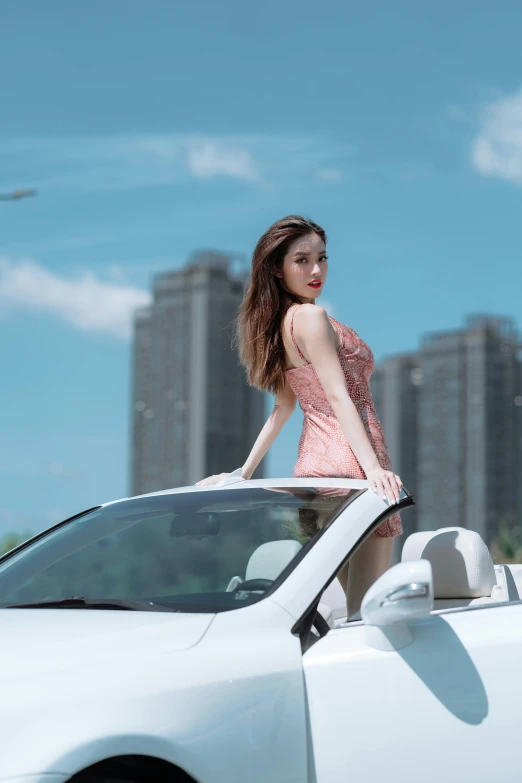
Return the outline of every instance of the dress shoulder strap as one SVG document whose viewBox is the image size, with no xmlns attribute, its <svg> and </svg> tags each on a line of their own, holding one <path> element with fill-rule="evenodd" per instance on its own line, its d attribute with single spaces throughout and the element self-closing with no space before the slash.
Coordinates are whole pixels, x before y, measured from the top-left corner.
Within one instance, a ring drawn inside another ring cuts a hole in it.
<svg viewBox="0 0 522 783">
<path fill-rule="evenodd" d="M 293 321 L 296 310 L 302 305 L 298 305 L 294 309 L 291 316 L 290 325 L 290 335 L 293 343 L 299 355 L 304 361 L 308 363 L 306 357 L 304 357 L 297 344 L 294 336 L 293 325 Z"/>
</svg>

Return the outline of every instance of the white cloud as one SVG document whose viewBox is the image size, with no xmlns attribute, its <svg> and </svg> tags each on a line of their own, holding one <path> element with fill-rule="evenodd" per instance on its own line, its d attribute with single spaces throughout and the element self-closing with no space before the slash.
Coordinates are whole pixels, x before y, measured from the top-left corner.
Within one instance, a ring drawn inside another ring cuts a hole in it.
<svg viewBox="0 0 522 783">
<path fill-rule="evenodd" d="M 31 186 L 40 190 L 55 189 L 73 189 L 78 192 L 91 192 L 101 190 L 124 190 L 144 187 L 174 185 L 186 181 L 187 177 L 206 178 L 224 176 L 234 179 L 254 181 L 258 179 L 253 155 L 247 148 L 250 139 L 225 136 L 213 139 L 196 134 L 145 134 L 132 136 L 122 135 L 64 137 L 42 137 L 0 140 L 0 161 L 5 180 L 10 168 L 15 172 L 19 167 L 18 160 L 32 172 Z M 14 180 L 6 185 L 5 190 L 19 188 L 19 183 Z"/>
<path fill-rule="evenodd" d="M 152 299 L 149 292 L 134 287 L 124 282 L 106 282 L 99 280 L 89 271 L 85 272 L 77 279 L 70 279 L 56 274 L 30 259 L 12 262 L 7 259 L 0 259 L 0 306 L 9 309 L 19 309 L 53 314 L 85 331 L 107 333 L 125 339 L 130 337 L 133 311 L 137 308 L 148 305 Z"/>
<path fill-rule="evenodd" d="M 63 464 L 58 462 L 50 462 L 47 466 L 48 471 L 56 475 L 63 475 L 65 472 L 65 468 Z"/>
<path fill-rule="evenodd" d="M 307 177 L 318 169 L 327 171 L 326 177 L 333 176 L 340 162 L 353 158 L 357 151 L 355 145 L 336 140 L 331 134 L 283 133 L 232 133 L 211 135 L 198 133 L 116 134 L 83 136 L 0 138 L 0 167 L 2 171 L 3 189 L 7 191 L 23 187 L 34 187 L 41 192 L 50 190 L 71 191 L 78 193 L 121 190 L 183 184 L 190 180 L 205 181 L 217 177 L 225 177 L 231 180 L 254 183 L 258 187 L 266 188 L 268 182 Z M 32 172 L 29 180 L 19 181 L 20 170 Z"/>
<path fill-rule="evenodd" d="M 458 105 L 454 104 L 447 105 L 447 116 L 452 120 L 456 122 L 465 122 L 468 118 L 466 112 L 463 108 Z"/>
<path fill-rule="evenodd" d="M 342 179 L 342 173 L 339 169 L 331 168 L 326 168 L 318 170 L 317 175 L 320 179 L 327 181 L 338 181 Z"/>
<path fill-rule="evenodd" d="M 126 280 L 125 272 L 121 266 L 117 264 L 111 264 L 108 271 L 110 277 L 115 281 L 121 283 L 125 282 Z"/>
<path fill-rule="evenodd" d="M 477 170 L 483 175 L 498 177 L 522 186 L 522 88 L 510 96 L 505 96 L 485 106 L 482 110 L 480 118 L 480 131 L 473 144 L 472 151 L 472 161 Z"/>
<path fill-rule="evenodd" d="M 79 474 L 75 471 L 70 469 L 60 462 L 56 461 L 52 461 L 46 464 L 46 471 L 58 477 L 66 479 L 72 479 L 76 480 L 80 478 Z"/>
<path fill-rule="evenodd" d="M 210 141 L 192 145 L 188 153 L 188 169 L 198 178 L 208 178 L 219 175 L 225 175 L 235 178 L 251 181 L 257 181 L 259 177 L 255 170 L 254 158 L 247 150 L 239 148 L 227 148 Z"/>
</svg>

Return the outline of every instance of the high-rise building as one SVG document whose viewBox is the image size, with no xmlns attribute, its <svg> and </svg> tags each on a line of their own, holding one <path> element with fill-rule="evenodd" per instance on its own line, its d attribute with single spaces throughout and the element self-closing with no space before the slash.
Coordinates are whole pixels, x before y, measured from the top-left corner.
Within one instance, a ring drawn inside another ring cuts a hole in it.
<svg viewBox="0 0 522 783">
<path fill-rule="evenodd" d="M 476 530 L 488 544 L 497 536 L 500 526 L 522 525 L 522 364 L 520 360 L 520 341 L 512 318 L 472 315 L 467 318 L 464 328 L 428 334 L 423 339 L 418 353 L 390 358 L 376 365 L 371 382 L 372 394 L 390 449 L 393 466 L 416 500 L 415 515 L 409 510 L 402 515 L 406 536 L 416 529 L 429 530 L 449 526 L 460 526 Z"/>
<path fill-rule="evenodd" d="M 248 386 L 244 370 L 238 360 L 237 351 L 231 344 L 234 320 L 243 296 L 246 274 L 232 272 L 232 257 L 212 251 L 194 253 L 185 268 L 157 275 L 154 280 L 152 305 L 136 311 L 134 325 L 132 413 L 132 494 L 141 494 L 166 488 L 192 484 L 204 477 L 241 467 L 264 423 L 265 398 L 263 393 Z M 255 471 L 254 477 L 263 477 L 264 459 Z"/>
<path fill-rule="evenodd" d="M 420 378 L 417 355 L 413 354 L 391 356 L 376 365 L 371 377 L 370 386 L 377 414 L 385 433 L 394 472 L 399 475 L 404 484 L 416 500 L 417 495 L 418 437 L 418 401 Z M 413 506 L 401 514 L 405 537 L 417 530 L 417 506 Z"/>
<path fill-rule="evenodd" d="M 424 530 L 456 525 L 476 530 L 488 544 L 494 539 L 502 522 L 511 527 L 516 521 L 518 509 L 517 493 L 522 465 L 520 458 L 520 432 L 515 399 L 520 381 L 519 342 L 513 321 L 509 318 L 474 315 L 467 318 L 464 329 L 430 334 L 424 338 L 419 354 L 419 364 L 422 374 L 419 413 L 419 457 L 418 510 L 419 528 Z"/>
<path fill-rule="evenodd" d="M 522 530 L 522 341 L 518 346 L 519 350 L 518 357 L 513 360 L 514 397 L 512 399 L 510 407 L 512 412 L 513 432 L 515 444 L 514 451 L 514 472 L 515 476 L 513 496 L 514 496 L 514 525 Z"/>
</svg>

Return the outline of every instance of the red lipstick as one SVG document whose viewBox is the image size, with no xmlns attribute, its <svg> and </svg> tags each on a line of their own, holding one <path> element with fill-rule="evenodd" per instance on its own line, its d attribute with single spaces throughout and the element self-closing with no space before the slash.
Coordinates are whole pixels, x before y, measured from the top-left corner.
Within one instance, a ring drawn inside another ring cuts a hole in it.
<svg viewBox="0 0 522 783">
<path fill-rule="evenodd" d="M 322 281 L 313 281 L 308 284 L 311 287 L 316 288 L 320 288 L 322 285 Z"/>
</svg>

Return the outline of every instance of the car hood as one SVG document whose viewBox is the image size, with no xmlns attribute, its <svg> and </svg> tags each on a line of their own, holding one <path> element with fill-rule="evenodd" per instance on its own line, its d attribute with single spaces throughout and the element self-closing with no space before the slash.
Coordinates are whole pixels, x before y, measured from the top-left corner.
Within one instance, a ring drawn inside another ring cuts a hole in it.
<svg viewBox="0 0 522 783">
<path fill-rule="evenodd" d="M 198 643 L 214 618 L 213 614 L 196 614 L 86 609 L 2 609 L 0 613 L 0 680 L 3 672 L 11 679 L 18 672 L 27 677 L 28 673 L 37 676 L 49 674 L 54 670 L 58 672 L 69 666 L 95 666 L 98 661 L 107 669 L 123 659 L 133 658 L 137 661 L 149 659 L 153 656 L 187 649 Z"/>
</svg>

